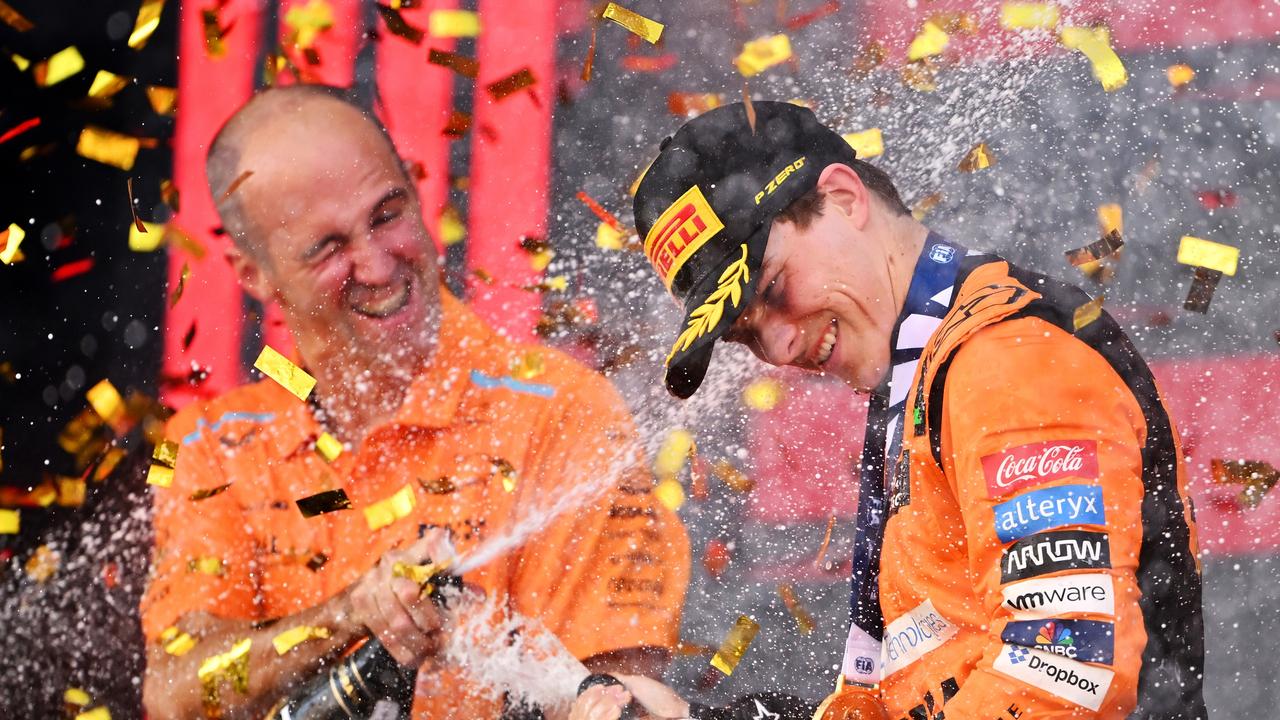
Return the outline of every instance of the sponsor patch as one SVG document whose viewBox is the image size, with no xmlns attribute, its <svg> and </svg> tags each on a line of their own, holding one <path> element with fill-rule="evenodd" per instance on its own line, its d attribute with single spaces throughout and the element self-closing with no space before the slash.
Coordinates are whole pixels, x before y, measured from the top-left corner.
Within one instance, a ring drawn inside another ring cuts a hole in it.
<svg viewBox="0 0 1280 720">
<path fill-rule="evenodd" d="M 1045 619 L 1071 613 L 1114 614 L 1114 591 L 1112 577 L 1105 573 L 1087 573 L 1042 579 L 1028 580 L 1004 586 L 1000 589 L 1004 599 L 1003 606 L 1011 612 L 1016 620 Z"/>
<path fill-rule="evenodd" d="M 988 489 L 988 497 L 1001 497 L 1021 488 L 1036 486 L 1061 478 L 1098 479 L 1097 441 L 1089 440 L 1063 440 L 1028 444 L 1008 449 L 1002 452 L 982 457 L 981 461 Z"/>
<path fill-rule="evenodd" d="M 888 489 L 889 503 L 888 513 L 891 518 L 900 509 L 910 504 L 910 450 L 903 450 L 901 457 L 895 462 Z"/>
<path fill-rule="evenodd" d="M 951 246 L 943 244 L 936 244 L 930 250 L 928 255 L 929 259 L 938 264 L 945 264 L 950 262 L 954 259 L 956 252 L 955 248 Z"/>
<path fill-rule="evenodd" d="M 759 205 L 765 197 L 770 196 L 795 172 L 804 167 L 805 161 L 805 157 L 802 156 L 786 166 L 780 171 L 754 196 L 755 204 Z"/>
<path fill-rule="evenodd" d="M 653 225 L 645 239 L 644 253 L 669 290 L 675 276 L 686 261 L 704 244 L 725 226 L 713 210 L 699 188 L 695 184 L 662 213 Z"/>
<path fill-rule="evenodd" d="M 954 637 L 957 631 L 956 627 L 936 611 L 930 599 L 889 623 L 885 630 L 882 652 L 885 678 L 909 665 Z"/>
<path fill-rule="evenodd" d="M 993 507 L 996 534 L 1001 543 L 1009 543 L 1034 533 L 1069 525 L 1105 525 L 1105 512 L 1101 487 L 1085 485 L 1065 485 L 1025 493 Z"/>
<path fill-rule="evenodd" d="M 1001 580 L 1002 584 L 1064 570 L 1079 569 L 1099 569 L 1110 568 L 1109 539 L 1106 533 L 1068 530 L 1033 534 L 1017 541 L 1003 552 L 1001 560 Z"/>
<path fill-rule="evenodd" d="M 1094 711 L 1099 709 L 1107 693 L 1114 674 L 1111 670 L 1096 667 L 1038 650 L 1005 644 L 992 666 L 996 671 L 1048 692 L 1067 701 Z"/>
<path fill-rule="evenodd" d="M 1071 659 L 1087 662 L 1109 664 L 1113 663 L 1114 643 L 1114 628 L 1113 623 L 1087 620 L 1055 619 L 1039 621 L 1008 622 L 1001 635 L 1003 642 L 1013 645 L 1032 647 Z"/>
</svg>

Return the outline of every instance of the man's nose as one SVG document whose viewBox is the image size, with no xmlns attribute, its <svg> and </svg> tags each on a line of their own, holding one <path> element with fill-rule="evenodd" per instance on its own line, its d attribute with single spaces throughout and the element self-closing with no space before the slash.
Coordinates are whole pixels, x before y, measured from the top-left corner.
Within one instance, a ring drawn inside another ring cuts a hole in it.
<svg viewBox="0 0 1280 720">
<path fill-rule="evenodd" d="M 374 286 L 387 284 L 392 280 L 397 262 L 394 254 L 367 236 L 356 240 L 352 248 L 352 273 L 354 281 L 360 284 Z"/>
<path fill-rule="evenodd" d="M 763 354 L 762 360 L 774 365 L 786 365 L 796 359 L 798 342 L 800 335 L 794 325 L 765 310 L 754 319 L 755 335 L 758 346 L 757 351 Z"/>
</svg>

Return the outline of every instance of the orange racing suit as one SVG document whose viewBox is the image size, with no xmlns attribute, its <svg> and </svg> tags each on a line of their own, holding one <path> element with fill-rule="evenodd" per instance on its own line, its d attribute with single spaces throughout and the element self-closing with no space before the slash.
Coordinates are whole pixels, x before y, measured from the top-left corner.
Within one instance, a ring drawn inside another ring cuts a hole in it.
<svg viewBox="0 0 1280 720">
<path fill-rule="evenodd" d="M 1203 629 L 1194 519 L 1177 437 L 1150 372 L 1118 324 L 1107 314 L 1076 329 L 1073 311 L 1090 300 L 1080 289 L 1016 268 L 991 255 L 977 255 L 964 259 L 946 315 L 924 345 L 908 394 L 900 452 L 886 470 L 887 516 L 880 559 L 879 602 L 884 621 L 878 693 L 891 718 L 947 720 L 1083 717 L 1202 718 Z"/>
</svg>

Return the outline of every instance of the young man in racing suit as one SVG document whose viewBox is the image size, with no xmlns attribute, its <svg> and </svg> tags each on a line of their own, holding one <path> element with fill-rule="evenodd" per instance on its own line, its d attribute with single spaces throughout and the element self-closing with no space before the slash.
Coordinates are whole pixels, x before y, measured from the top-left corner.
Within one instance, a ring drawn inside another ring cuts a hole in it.
<svg viewBox="0 0 1280 720">
<path fill-rule="evenodd" d="M 635 195 L 636 220 L 648 259 L 687 315 L 667 361 L 666 385 L 679 398 L 692 395 L 706 372 L 716 339 L 741 342 L 765 362 L 831 373 L 871 395 L 861 475 L 853 584 L 853 620 L 838 691 L 818 710 L 827 717 L 869 717 L 852 707 L 872 696 L 892 718 L 970 720 L 1075 717 L 1202 718 L 1203 632 L 1195 528 L 1177 437 L 1148 368 L 1118 324 L 1105 312 L 1090 322 L 1075 322 L 1075 310 L 1090 300 L 1083 291 L 943 238 L 912 218 L 886 174 L 860 160 L 838 134 L 820 124 L 809 110 L 785 103 L 756 102 L 754 123 L 741 103 L 718 108 L 687 123 L 663 145 Z"/>
</svg>

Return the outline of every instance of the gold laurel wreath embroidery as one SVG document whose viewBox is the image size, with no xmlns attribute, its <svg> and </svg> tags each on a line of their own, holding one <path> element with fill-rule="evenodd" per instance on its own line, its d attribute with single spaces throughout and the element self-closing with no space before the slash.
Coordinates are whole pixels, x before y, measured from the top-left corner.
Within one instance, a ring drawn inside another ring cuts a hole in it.
<svg viewBox="0 0 1280 720">
<path fill-rule="evenodd" d="M 743 286 L 749 281 L 749 271 L 747 263 L 748 249 L 747 244 L 741 244 L 742 257 L 730 264 L 720 276 L 717 289 L 711 293 L 703 303 L 691 313 L 686 329 L 682 332 L 673 346 L 666 360 L 667 365 L 675 354 L 688 349 L 694 342 L 717 326 L 723 316 L 724 304 L 726 300 L 731 300 L 735 309 L 741 300 Z"/>
</svg>

